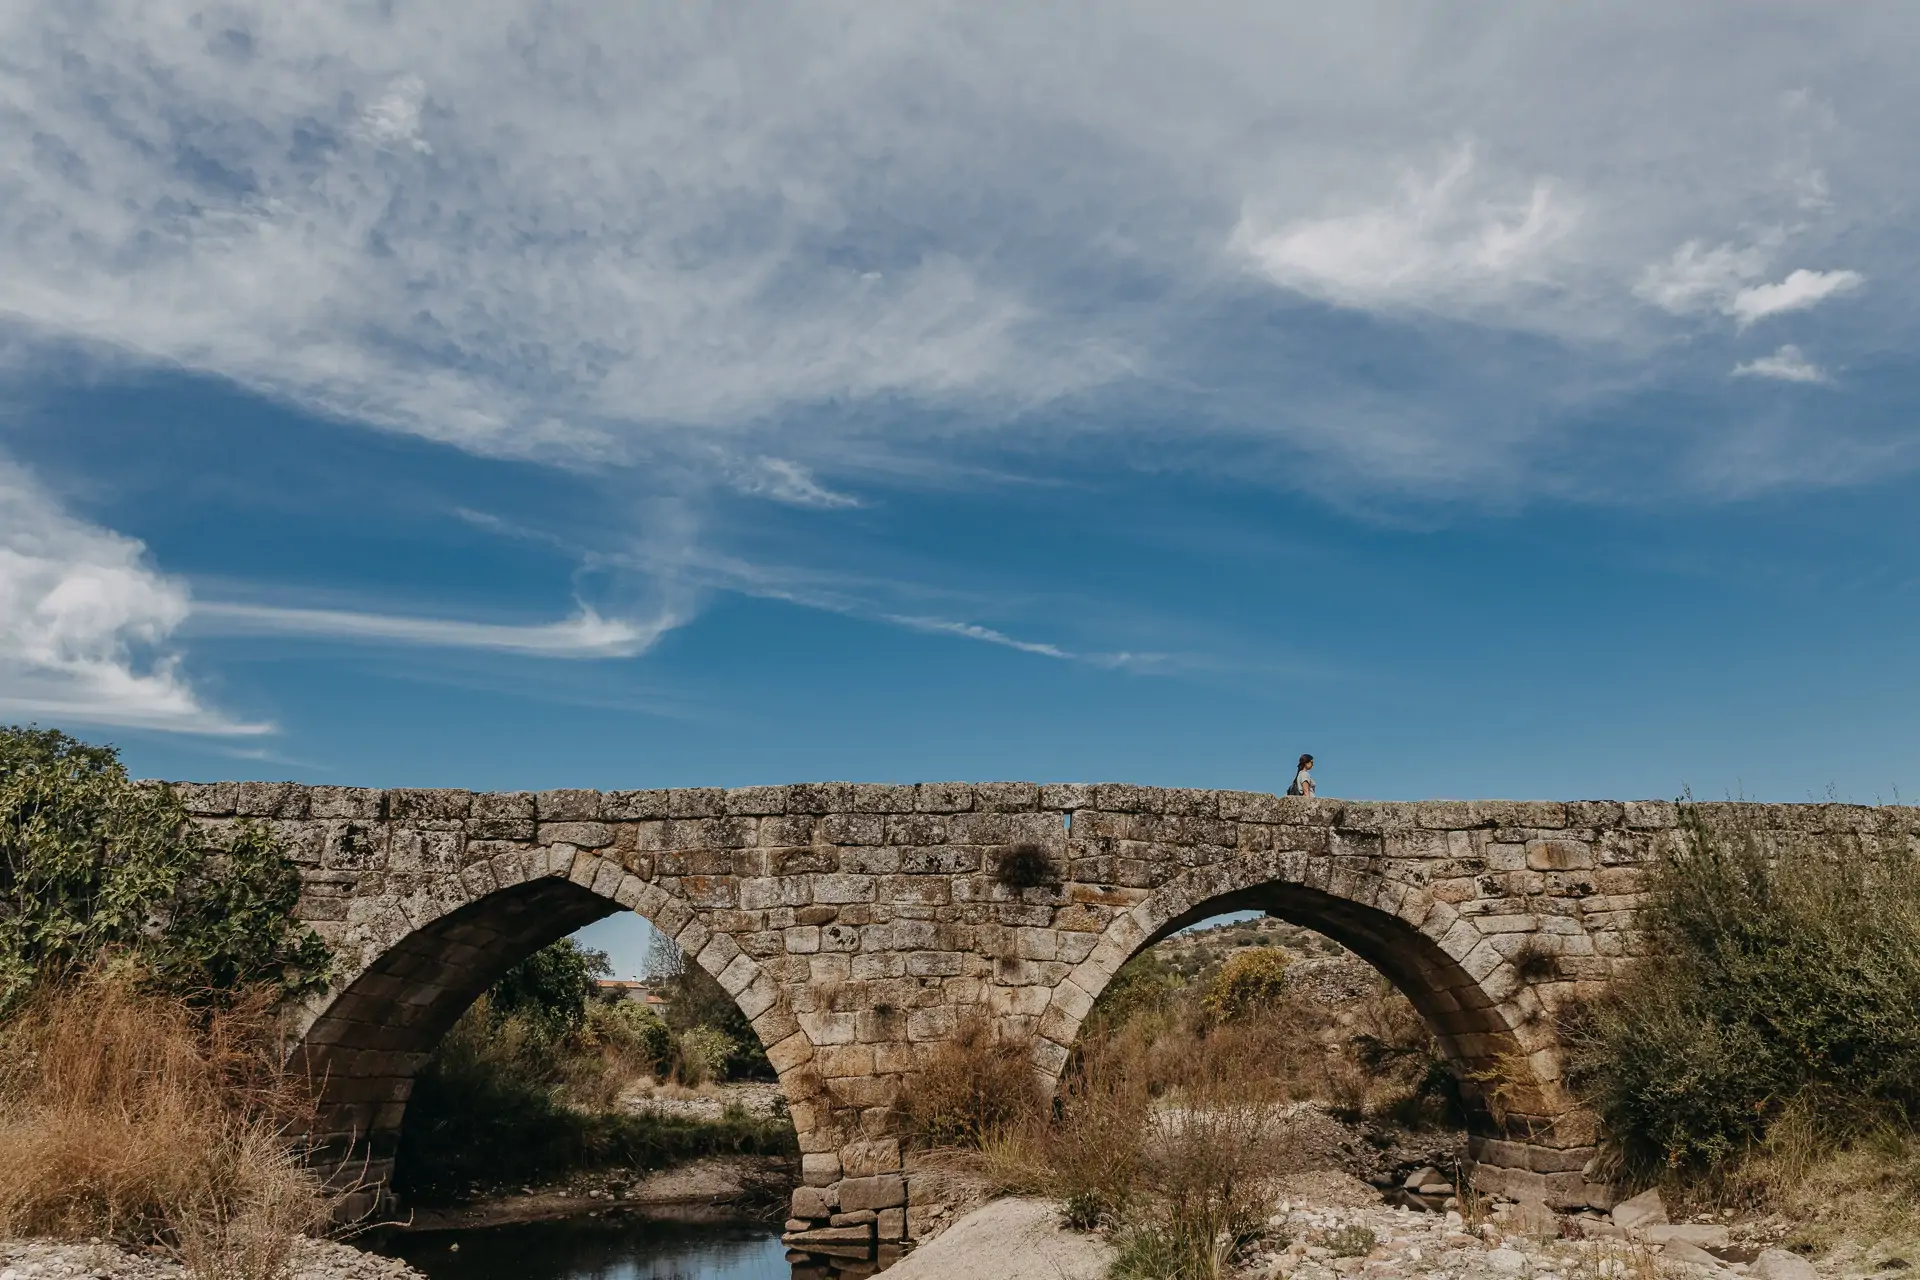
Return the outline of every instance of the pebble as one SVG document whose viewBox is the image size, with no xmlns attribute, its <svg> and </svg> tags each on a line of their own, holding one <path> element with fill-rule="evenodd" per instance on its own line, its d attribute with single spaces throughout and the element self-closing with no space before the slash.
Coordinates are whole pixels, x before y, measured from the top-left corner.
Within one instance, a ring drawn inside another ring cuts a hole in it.
<svg viewBox="0 0 1920 1280">
<path fill-rule="evenodd" d="M 187 1268 L 170 1259 L 105 1243 L 72 1243 L 43 1240 L 0 1240 L 0 1280 L 190 1280 Z M 302 1239 L 296 1242 L 290 1280 L 424 1280 L 420 1273 L 400 1261 L 375 1255 L 336 1241 Z"/>
<path fill-rule="evenodd" d="M 1541 1206 L 1503 1205 L 1492 1221 L 1468 1223 L 1458 1212 L 1426 1213 L 1386 1205 L 1334 1206 L 1295 1198 L 1278 1203 L 1263 1238 L 1237 1274 L 1243 1280 L 1582 1280 L 1626 1280 L 1657 1275 L 1662 1280 L 1742 1280 L 1743 1271 L 1702 1250 L 1692 1239 L 1719 1240 L 1725 1228 L 1704 1225 L 1666 1232 L 1673 1237 L 1665 1246 L 1636 1240 L 1558 1238 L 1559 1221 Z M 1805 1260 L 1790 1254 L 1763 1255 L 1770 1266 L 1754 1265 L 1753 1280 L 1819 1280 Z M 1356 1227 L 1371 1232 L 1376 1245 L 1365 1258 L 1340 1257 L 1341 1240 L 1357 1238 Z"/>
</svg>

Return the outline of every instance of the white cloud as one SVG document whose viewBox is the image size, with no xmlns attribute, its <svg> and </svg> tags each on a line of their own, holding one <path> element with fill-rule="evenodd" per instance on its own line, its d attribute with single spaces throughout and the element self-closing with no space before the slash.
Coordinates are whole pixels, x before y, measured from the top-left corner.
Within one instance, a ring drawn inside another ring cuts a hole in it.
<svg viewBox="0 0 1920 1280">
<path fill-rule="evenodd" d="M 1828 380 L 1827 374 L 1804 356 L 1800 348 L 1792 344 L 1785 344 L 1778 348 L 1773 354 L 1738 364 L 1731 370 L 1734 376 L 1757 377 L 1802 383 L 1822 383 Z"/>
<path fill-rule="evenodd" d="M 630 464 L 799 505 L 840 506 L 847 475 L 953 475 L 955 457 L 1015 422 L 1036 451 L 1080 431 L 1264 441 L 1320 462 L 1274 472 L 1338 495 L 1359 485 L 1449 495 L 1523 490 L 1541 457 L 1574 458 L 1600 398 L 1708 356 L 1671 347 L 1657 370 L 1644 357 L 1672 334 L 1633 294 L 1679 315 L 1755 319 L 1846 285 L 1766 274 L 1844 250 L 1855 275 L 1887 278 L 1902 261 L 1920 190 L 1902 123 L 1916 110 L 1911 12 L 1896 0 L 1824 8 L 1788 0 L 1742 18 L 1633 0 L 1614 5 L 1205 3 L 1070 0 L 1059 6 L 875 5 L 834 0 L 741 18 L 732 5 L 667 9 L 552 0 L 343 5 L 314 0 L 93 0 L 0 6 L 0 315 L 14 335 L 219 377 L 313 411 L 495 453 L 594 467 Z M 1429 332 L 1437 315 L 1504 331 L 1494 342 L 1433 349 L 1384 335 L 1379 359 L 1343 367 L 1316 347 L 1326 323 L 1247 285 L 1254 278 Z M 1900 289 L 1874 290 L 1881 339 L 1899 346 L 1912 324 Z M 1540 334 L 1551 357 L 1514 377 L 1501 341 Z M 1746 262 L 1761 227 L 1783 227 L 1777 254 Z M 1631 68 L 1590 50 L 1635 48 Z M 1125 409 L 1166 405 L 1146 427 Z"/>
<path fill-rule="evenodd" d="M 1810 308 L 1830 297 L 1854 290 L 1864 283 L 1866 277 L 1853 270 L 1817 271 L 1797 269 L 1777 283 L 1756 285 L 1739 290 L 1728 303 L 1727 310 L 1744 326 L 1771 315 Z"/>
<path fill-rule="evenodd" d="M 202 602 L 194 607 L 194 630 L 205 634 L 298 636 L 345 641 L 494 651 L 549 658 L 574 659 L 630 658 L 646 652 L 660 637 L 686 620 L 680 612 L 668 610 L 645 622 L 603 617 L 585 605 L 572 617 L 559 622 L 539 624 L 493 624 L 454 619 L 227 602 Z"/>
<path fill-rule="evenodd" d="M 190 612 L 189 590 L 151 567 L 141 542 L 68 516 L 26 473 L 0 461 L 0 707 L 6 714 L 72 723 L 171 730 L 208 734 L 258 734 L 270 726 L 236 721 L 206 706 L 196 695 L 167 642 Z"/>
<path fill-rule="evenodd" d="M 1763 276 L 1785 237 L 1776 229 L 1754 244 L 1741 248 L 1727 243 L 1706 250 L 1698 240 L 1685 242 L 1668 261 L 1648 266 L 1634 289 L 1638 297 L 1676 315 L 1714 311 L 1732 318 L 1743 328 L 1767 316 L 1810 308 L 1830 297 L 1859 288 L 1866 276 L 1854 270 L 1816 271 L 1797 268 L 1776 283 L 1751 283 Z"/>
<path fill-rule="evenodd" d="M 1256 271 L 1280 285 L 1339 304 L 1364 307 L 1403 306 L 1468 311 L 1519 288 L 1552 283 L 1552 250 L 1574 230 L 1579 217 L 1573 203 L 1542 178 L 1509 190 L 1498 190 L 1478 168 L 1474 148 L 1462 145 L 1449 156 L 1430 180 L 1411 170 L 1402 176 L 1398 196 L 1384 203 L 1331 217 L 1294 220 L 1269 229 L 1265 218 L 1248 212 L 1233 233 L 1232 243 Z"/>
<path fill-rule="evenodd" d="M 1725 243 L 1707 250 L 1698 239 L 1685 242 L 1667 262 L 1652 264 L 1645 269 L 1634 290 L 1636 296 L 1676 315 L 1726 307 L 1746 282 L 1763 274 L 1779 235 L 1770 236 L 1771 242 L 1739 247 Z"/>
<path fill-rule="evenodd" d="M 421 135 L 421 116 L 426 97 L 426 86 L 418 75 L 403 75 L 395 80 L 384 94 L 367 108 L 360 120 L 362 134 L 377 145 L 392 147 L 404 146 L 424 154 L 431 152 L 431 148 Z"/>
</svg>

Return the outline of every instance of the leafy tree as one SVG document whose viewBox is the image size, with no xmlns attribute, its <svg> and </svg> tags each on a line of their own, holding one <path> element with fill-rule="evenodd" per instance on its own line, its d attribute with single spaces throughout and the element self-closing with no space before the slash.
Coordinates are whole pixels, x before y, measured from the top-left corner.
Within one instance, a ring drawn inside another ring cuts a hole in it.
<svg viewBox="0 0 1920 1280">
<path fill-rule="evenodd" d="M 552 1039 L 578 1030 L 586 1020 L 589 1003 L 596 994 L 596 978 L 613 972 L 607 953 L 582 947 L 571 938 L 564 938 L 536 952 L 507 971 L 489 991 L 489 1008 L 496 1019 L 519 1015 L 527 1017 Z"/>
<path fill-rule="evenodd" d="M 331 964 L 322 940 L 292 921 L 301 881 L 268 827 L 244 822 L 216 835 L 193 825 L 169 787 L 129 780 L 114 748 L 80 742 L 54 729 L 0 727 L 0 1015 L 38 985 L 59 982 L 104 958 L 121 958 L 141 968 L 151 985 L 202 1001 L 220 1001 L 245 988 L 263 988 L 284 996 L 324 986 Z"/>
</svg>

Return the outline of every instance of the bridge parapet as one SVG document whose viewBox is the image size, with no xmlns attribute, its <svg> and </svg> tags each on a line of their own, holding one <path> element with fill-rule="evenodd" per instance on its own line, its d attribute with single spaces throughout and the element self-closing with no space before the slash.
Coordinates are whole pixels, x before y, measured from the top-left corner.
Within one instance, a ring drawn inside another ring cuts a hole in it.
<svg viewBox="0 0 1920 1280">
<path fill-rule="evenodd" d="M 618 909 L 635 910 L 672 937 L 741 1004 L 779 1073 L 804 1157 L 793 1213 L 813 1227 L 900 1239 L 929 1229 L 939 1206 L 919 1203 L 897 1143 L 901 1103 L 917 1068 L 970 1017 L 1030 1043 L 1035 1071 L 1052 1088 L 1092 1004 L 1124 960 L 1179 927 L 1227 910 L 1259 909 L 1326 933 L 1366 958 L 1410 997 L 1467 1082 L 1481 1182 L 1570 1204 L 1606 1199 L 1581 1173 L 1593 1152 L 1593 1125 L 1564 1089 L 1552 1011 L 1603 983 L 1631 955 L 1648 866 L 1680 833 L 1673 802 L 1350 801 L 1112 784 L 833 783 L 723 789 L 509 793 L 222 783 L 175 785 L 198 823 L 270 822 L 301 866 L 300 914 L 337 952 L 340 980 L 296 1012 L 302 1054 L 326 1082 L 315 1147 L 384 1187 L 414 1074 L 452 1022 L 500 973 L 539 946 Z M 1703 816 L 1780 842 L 1841 836 L 1863 850 L 1920 844 L 1920 810 L 1832 805 L 1705 805 Z"/>
</svg>

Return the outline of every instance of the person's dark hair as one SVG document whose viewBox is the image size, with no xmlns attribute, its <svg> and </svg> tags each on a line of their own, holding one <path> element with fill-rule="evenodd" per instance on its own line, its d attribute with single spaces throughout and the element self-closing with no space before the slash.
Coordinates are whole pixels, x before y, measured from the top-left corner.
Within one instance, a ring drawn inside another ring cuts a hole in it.
<svg viewBox="0 0 1920 1280">
<path fill-rule="evenodd" d="M 1310 754 L 1302 754 L 1299 758 L 1296 769 L 1303 769 L 1311 765 L 1315 758 Z"/>
</svg>

